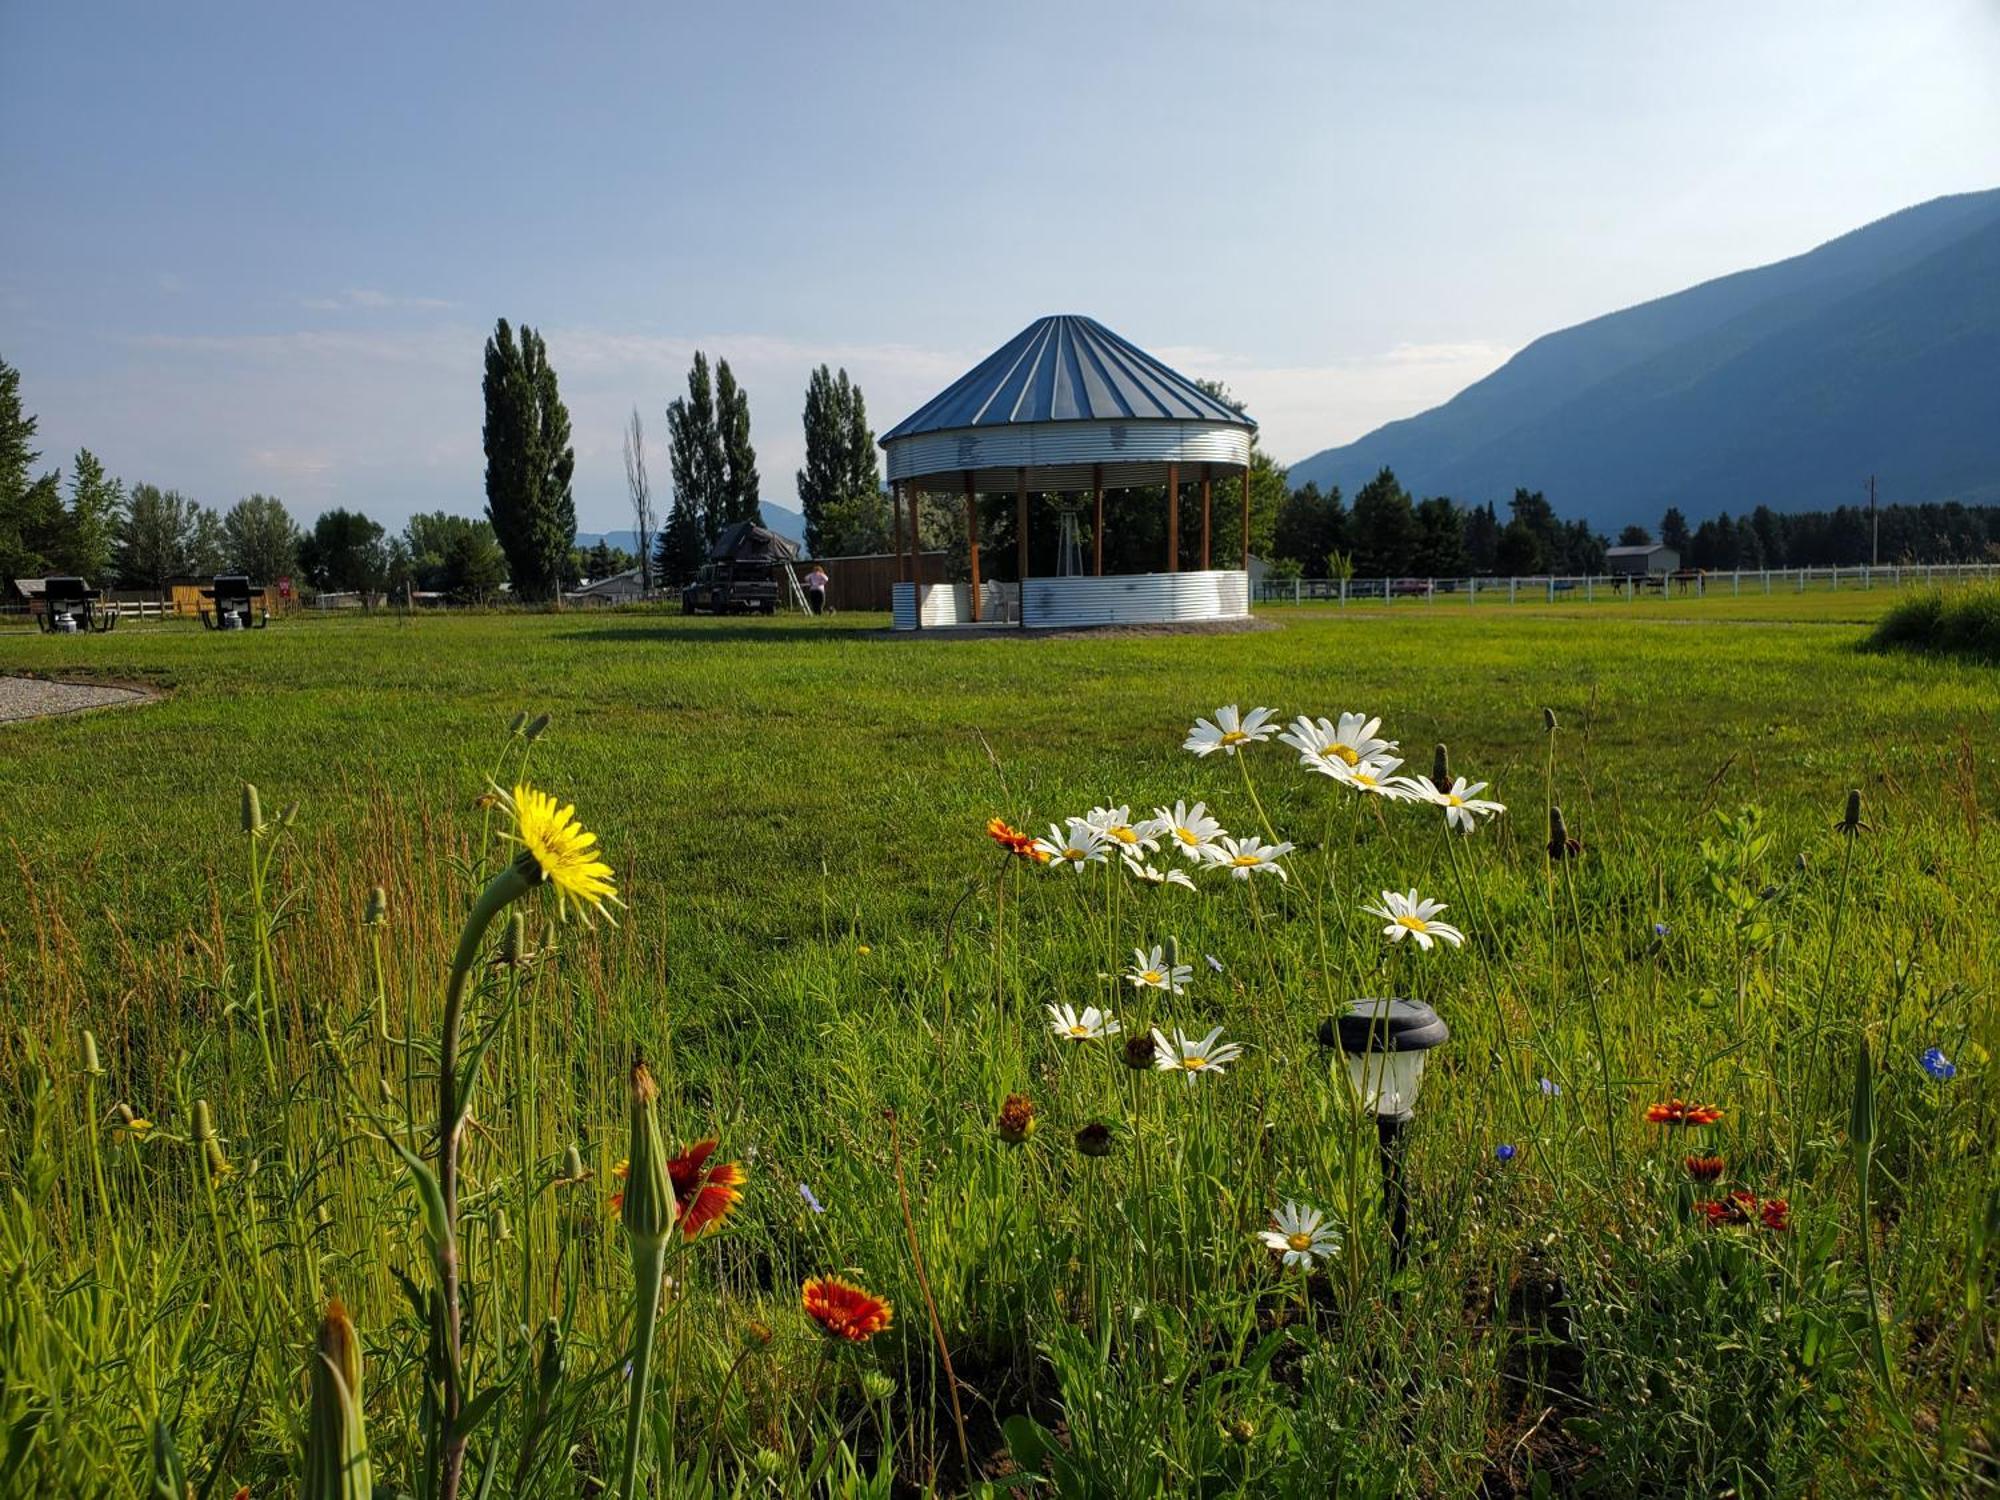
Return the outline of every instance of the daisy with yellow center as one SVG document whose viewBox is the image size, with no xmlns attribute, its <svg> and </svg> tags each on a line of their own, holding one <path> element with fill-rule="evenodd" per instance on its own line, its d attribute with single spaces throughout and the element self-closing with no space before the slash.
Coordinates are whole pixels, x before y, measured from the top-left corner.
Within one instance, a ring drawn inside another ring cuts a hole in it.
<svg viewBox="0 0 2000 1500">
<path fill-rule="evenodd" d="M 1342 1247 L 1338 1234 L 1328 1225 L 1320 1211 L 1289 1201 L 1273 1213 L 1271 1227 L 1259 1232 L 1259 1237 L 1270 1250 L 1281 1255 L 1284 1266 L 1300 1266 L 1310 1271 L 1317 1259 L 1333 1255 Z"/>
<path fill-rule="evenodd" d="M 1110 846 L 1104 835 L 1081 818 L 1070 818 L 1065 828 L 1051 823 L 1049 837 L 1037 841 L 1037 846 L 1049 860 L 1078 872 L 1087 864 L 1104 864 L 1109 858 Z"/>
<path fill-rule="evenodd" d="M 1151 1034 L 1154 1046 L 1154 1067 L 1161 1071 L 1183 1071 L 1190 1085 L 1203 1073 L 1221 1073 L 1242 1054 L 1241 1045 L 1221 1041 L 1222 1029 L 1219 1025 L 1199 1041 L 1191 1040 L 1179 1029 L 1175 1029 L 1171 1043 L 1157 1028 Z"/>
<path fill-rule="evenodd" d="M 1235 878 L 1248 880 L 1255 873 L 1273 874 L 1286 881 L 1288 876 L 1278 860 L 1293 850 L 1294 845 L 1289 842 L 1267 844 L 1253 834 L 1240 840 L 1227 836 L 1203 847 L 1203 857 L 1211 864 L 1226 870 Z"/>
<path fill-rule="evenodd" d="M 1437 914 L 1446 909 L 1445 904 L 1419 896 L 1415 888 L 1406 892 L 1382 891 L 1380 905 L 1365 905 L 1362 910 L 1385 920 L 1383 935 L 1394 943 L 1411 937 L 1425 952 L 1441 941 L 1455 947 L 1464 943 L 1464 934 L 1455 926 L 1436 920 Z"/>
<path fill-rule="evenodd" d="M 498 793 L 501 804 L 513 819 L 514 831 L 506 836 L 523 849 L 523 861 L 530 861 L 539 879 L 556 887 L 559 915 L 565 916 L 572 903 L 587 925 L 594 913 L 611 919 L 608 908 L 620 905 L 610 866 L 602 860 L 595 835 L 584 829 L 576 819 L 574 805 L 559 805 L 553 796 L 525 784 L 517 784 L 511 793 Z"/>
<path fill-rule="evenodd" d="M 1134 965 L 1124 976 L 1135 988 L 1160 990 L 1176 994 L 1184 992 L 1192 978 L 1192 965 L 1170 963 L 1162 946 L 1157 945 L 1148 950 L 1134 948 Z"/>
<path fill-rule="evenodd" d="M 1183 748 L 1203 758 L 1219 750 L 1233 757 L 1243 745 L 1266 741 L 1276 732 L 1273 710 L 1263 707 L 1254 708 L 1246 715 L 1240 714 L 1237 705 L 1226 705 L 1216 710 L 1214 721 L 1199 717 L 1184 742 Z"/>
<path fill-rule="evenodd" d="M 1470 783 L 1463 777 L 1456 777 L 1449 788 L 1440 790 L 1425 778 L 1412 778 L 1410 784 L 1420 797 L 1444 809 L 1449 827 L 1466 834 L 1474 832 L 1480 820 L 1506 811 L 1504 805 L 1493 800 L 1481 798 L 1479 794 L 1486 790 L 1487 782 Z"/>
<path fill-rule="evenodd" d="M 1202 859 L 1202 849 L 1226 832 L 1221 824 L 1206 811 L 1205 803 L 1198 801 L 1191 807 L 1182 800 L 1171 809 L 1161 807 L 1155 808 L 1155 823 L 1189 861 L 1199 863 Z"/>
<path fill-rule="evenodd" d="M 1337 724 L 1324 718 L 1315 720 L 1304 716 L 1296 719 L 1280 740 L 1299 751 L 1301 764 L 1329 775 L 1336 775 L 1336 765 L 1351 769 L 1396 749 L 1397 743 L 1379 738 L 1380 718 L 1365 718 L 1359 713 L 1343 712 Z"/>
<path fill-rule="evenodd" d="M 1075 1041 L 1097 1040 L 1119 1032 L 1121 1028 L 1117 1020 L 1093 1006 L 1086 1007 L 1080 1014 L 1072 1005 L 1046 1004 L 1045 1008 L 1050 1017 L 1052 1033 L 1058 1038 Z"/>
</svg>

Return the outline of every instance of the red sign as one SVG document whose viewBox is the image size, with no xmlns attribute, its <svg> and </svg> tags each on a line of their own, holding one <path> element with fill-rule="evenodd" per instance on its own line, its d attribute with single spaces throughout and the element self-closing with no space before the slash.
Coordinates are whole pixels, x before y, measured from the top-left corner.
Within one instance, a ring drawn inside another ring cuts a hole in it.
<svg viewBox="0 0 2000 1500">
<path fill-rule="evenodd" d="M 277 593 L 281 599 L 291 599 L 293 590 L 292 579 L 288 576 L 282 576 L 276 580 Z"/>
</svg>

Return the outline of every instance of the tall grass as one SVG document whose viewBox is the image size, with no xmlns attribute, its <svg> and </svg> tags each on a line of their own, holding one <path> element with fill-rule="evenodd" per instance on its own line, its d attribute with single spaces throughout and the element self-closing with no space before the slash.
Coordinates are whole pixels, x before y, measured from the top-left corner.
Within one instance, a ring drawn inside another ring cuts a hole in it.
<svg viewBox="0 0 2000 1500">
<path fill-rule="evenodd" d="M 921 839 L 896 825 L 912 736 L 845 737 L 820 787 L 867 831 L 792 827 L 783 844 L 823 848 L 826 873 L 717 861 L 745 809 L 681 806 L 656 842 L 589 725 L 558 720 L 535 774 L 576 796 L 632 903 L 618 929 L 560 924 L 538 895 L 478 948 L 461 1021 L 480 1062 L 452 1227 L 463 1272 L 464 1493 L 571 1495 L 615 1486 L 626 1456 L 652 1494 L 957 1493 L 1032 1473 L 1063 1493 L 1948 1493 L 1989 1483 L 2000 1174 L 1996 1170 L 1990 913 L 2000 901 L 1978 752 L 1911 745 L 1893 782 L 1867 778 L 1865 828 L 1839 815 L 1846 778 L 1777 758 L 1761 782 L 1704 784 L 1751 735 L 1676 723 L 1669 770 L 1650 714 L 1611 734 L 1572 689 L 1552 740 L 1513 661 L 1451 706 L 1455 771 L 1496 778 L 1510 812 L 1469 840 L 1443 838 L 1432 810 L 1363 804 L 1266 745 L 1240 766 L 1179 756 L 1181 684 L 1145 691 L 1081 757 L 1039 718 L 985 756 L 925 766 Z M 218 833 L 166 895 L 140 874 L 77 879 L 57 840 L 13 824 L 24 901 L 0 925 L 8 1014 L 0 1219 L 0 1492 L 149 1494 L 157 1473 L 211 1494 L 293 1492 L 307 1474 L 318 1341 L 336 1296 L 360 1339 L 368 1464 L 377 1492 L 438 1492 L 437 1215 L 391 1145 L 435 1135 L 446 970 L 493 853 L 478 796 L 493 751 L 488 731 L 439 760 L 431 732 L 386 774 L 261 767 L 264 833 Z M 1202 796 L 1230 827 L 1295 840 L 1288 882 L 1205 879 L 1194 893 L 996 860 L 984 814 L 1035 827 L 1110 798 L 1142 808 Z M 632 1258 L 610 1198 L 630 1142 L 632 1058 L 653 1063 L 665 1151 L 714 1135 L 749 1179 L 734 1215 L 669 1254 L 643 1391 Z M 1316 1031 L 1351 997 L 1412 993 L 1448 1017 L 1405 1146 L 1411 1236 L 1400 1266 L 1384 1226 L 1377 1138 Z M 1384 943 L 1360 905 L 1410 884 L 1448 901 L 1468 946 L 1419 955 Z M 865 1344 L 829 1342 L 800 1310 L 801 1283 L 830 1273 L 891 1298 L 895 1321 Z M 1123 1062 L 1125 1038 L 1220 1025 L 1245 1054 L 1195 1083 Z M 1256 1235 L 1288 1199 L 1326 1211 L 1342 1246 L 1308 1276 L 1278 1266 Z M 1195 971 L 1185 996 L 1138 990 L 1117 977 L 1131 948 L 1159 943 Z M 1125 1031 L 1097 1044 L 1053 1038 L 1044 1004 L 1109 1007 Z M 1038 655 L 1111 690 L 1136 653 L 1113 646 Z M 1730 1188 L 1786 1202 L 1787 1229 L 1709 1221 Z M 1645 1107 L 1678 1096 L 1724 1109 L 1712 1127 L 1649 1125 Z M 911 672 L 934 694 L 982 659 L 936 649 Z M 804 897 L 778 941 L 758 941 L 778 889 Z M 1697 1149 L 1724 1158 L 1722 1182 L 1695 1183 L 1682 1162 Z M 1302 688 L 1287 711 L 1363 706 Z M 215 828 L 236 826 L 227 784 L 210 789 Z M 1554 804 L 1574 851 L 1545 837 Z"/>
<path fill-rule="evenodd" d="M 1870 643 L 1877 648 L 1896 648 L 1962 656 L 1973 660 L 2000 664 L 2000 583 L 1980 582 L 1953 588 L 1927 588 L 1902 599 L 1881 618 L 1870 635 Z"/>
</svg>

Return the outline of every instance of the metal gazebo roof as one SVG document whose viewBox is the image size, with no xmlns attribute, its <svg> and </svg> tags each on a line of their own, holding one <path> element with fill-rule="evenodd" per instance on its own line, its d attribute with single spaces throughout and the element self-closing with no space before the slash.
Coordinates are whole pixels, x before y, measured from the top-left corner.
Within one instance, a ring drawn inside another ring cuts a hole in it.
<svg viewBox="0 0 2000 1500">
<path fill-rule="evenodd" d="M 890 481 L 943 480 L 953 489 L 1062 491 L 1156 485 L 1185 466 L 1189 477 L 1248 466 L 1255 421 L 1091 318 L 1061 314 L 1040 318 L 882 437 Z"/>
<path fill-rule="evenodd" d="M 1054 314 L 1036 321 L 881 438 L 882 444 L 927 432 L 1015 423 L 1155 419 L 1219 422 L 1254 428 L 1255 422 L 1090 317 Z"/>
</svg>

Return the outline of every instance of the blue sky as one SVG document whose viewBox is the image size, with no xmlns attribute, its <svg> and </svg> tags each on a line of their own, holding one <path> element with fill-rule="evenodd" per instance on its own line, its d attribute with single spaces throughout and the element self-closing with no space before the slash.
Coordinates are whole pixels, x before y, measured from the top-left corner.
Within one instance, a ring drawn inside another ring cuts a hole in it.
<svg viewBox="0 0 2000 1500">
<path fill-rule="evenodd" d="M 2000 185 L 2000 8 L 1986 0 L 1642 4 L 1289 4 L 503 5 L 37 4 L 0 2 L 0 356 L 19 368 L 49 463 L 88 444 L 114 469 L 225 505 L 253 489 L 281 495 L 302 520 L 342 503 L 396 525 L 413 510 L 481 508 L 479 355 L 497 315 L 542 328 L 574 416 L 579 521 L 588 530 L 625 525 L 619 426 L 636 403 L 664 479 L 664 417 L 695 346 L 729 357 L 750 393 L 766 499 L 792 505 L 804 377 L 821 359 L 848 367 L 880 431 L 1038 314 L 1085 311 L 1194 374 L 1227 379 L 1287 461 L 1443 400 L 1538 334 L 1726 272 L 1783 257 L 1923 198 Z"/>
</svg>

